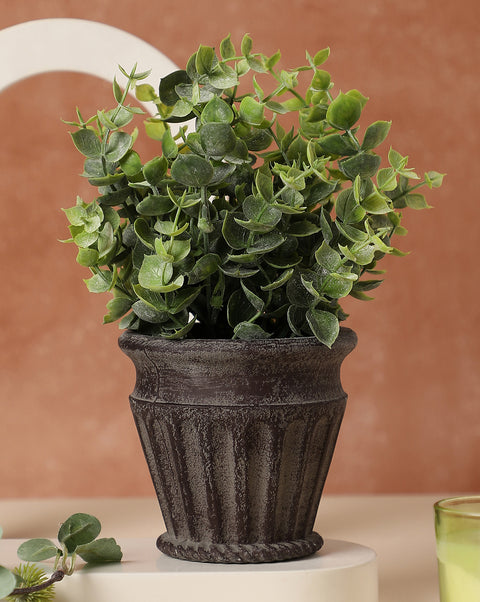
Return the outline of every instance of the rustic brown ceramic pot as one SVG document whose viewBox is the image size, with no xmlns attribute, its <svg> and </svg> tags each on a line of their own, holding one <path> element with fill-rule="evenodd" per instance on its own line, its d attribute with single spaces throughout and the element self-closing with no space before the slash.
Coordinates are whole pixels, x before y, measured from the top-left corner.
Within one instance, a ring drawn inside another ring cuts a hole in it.
<svg viewBox="0 0 480 602">
<path fill-rule="evenodd" d="M 346 402 L 340 379 L 340 365 L 357 342 L 354 331 L 343 328 L 331 350 L 311 338 L 272 339 L 251 341 L 198 339 L 174 341 L 126 332 L 119 339 L 120 348 L 133 360 L 137 376 L 135 388 L 130 398 L 132 410 L 166 525 L 167 531 L 156 541 L 160 550 L 173 557 L 202 562 L 243 563 L 271 562 L 307 556 L 322 547 L 322 538 L 312 530 L 325 480 L 331 461 Z"/>
</svg>

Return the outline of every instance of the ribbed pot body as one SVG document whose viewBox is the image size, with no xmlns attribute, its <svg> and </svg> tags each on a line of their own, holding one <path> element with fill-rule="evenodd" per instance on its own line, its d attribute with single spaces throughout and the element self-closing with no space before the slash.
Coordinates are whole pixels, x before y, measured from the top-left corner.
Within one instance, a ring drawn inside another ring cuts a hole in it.
<svg viewBox="0 0 480 602">
<path fill-rule="evenodd" d="M 310 555 L 321 547 L 322 539 L 312 528 L 345 408 L 346 396 L 340 381 L 340 365 L 357 342 L 354 331 L 343 328 L 331 350 L 311 338 L 274 339 L 250 341 L 195 339 L 176 342 L 125 331 L 119 339 L 120 348 L 133 360 L 137 375 L 135 388 L 130 398 L 131 407 L 167 529 L 157 542 L 159 549 L 171 556 L 195 561 L 234 563 L 271 562 Z"/>
</svg>

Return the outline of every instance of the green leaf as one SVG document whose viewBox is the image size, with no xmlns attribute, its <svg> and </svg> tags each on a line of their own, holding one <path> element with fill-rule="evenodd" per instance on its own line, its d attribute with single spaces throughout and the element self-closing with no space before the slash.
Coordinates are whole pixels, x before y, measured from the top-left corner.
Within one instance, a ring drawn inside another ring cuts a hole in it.
<svg viewBox="0 0 480 602">
<path fill-rule="evenodd" d="M 277 64 L 281 57 L 281 53 L 279 50 L 271 56 L 267 58 L 266 62 L 265 63 L 265 67 L 269 70 L 273 69 L 273 67 Z"/>
<path fill-rule="evenodd" d="M 133 142 L 133 140 L 131 136 L 125 132 L 120 131 L 116 131 L 111 134 L 107 144 L 106 154 L 106 158 L 108 161 L 113 163 L 123 158 L 130 149 Z"/>
<path fill-rule="evenodd" d="M 245 96 L 242 100 L 239 107 L 239 116 L 242 121 L 250 125 L 255 126 L 259 126 L 263 124 L 265 118 L 264 115 L 264 105 L 260 103 L 250 96 Z"/>
<path fill-rule="evenodd" d="M 267 68 L 265 63 L 262 57 L 260 56 L 254 56 L 250 55 L 247 59 L 246 58 L 249 68 L 258 73 L 265 73 L 267 72 Z"/>
<path fill-rule="evenodd" d="M 364 139 L 361 146 L 362 150 L 370 150 L 375 148 L 385 140 L 388 135 L 391 126 L 391 122 L 383 121 L 377 121 L 368 127 L 365 133 Z"/>
<path fill-rule="evenodd" d="M 240 279 L 247 278 L 257 274 L 260 270 L 253 268 L 249 268 L 240 265 L 236 266 L 226 266 L 224 267 L 220 266 L 220 270 L 227 276 Z"/>
<path fill-rule="evenodd" d="M 203 125 L 200 129 L 200 138 L 202 146 L 208 156 L 216 159 L 220 159 L 235 149 L 237 139 L 231 126 L 227 123 L 210 122 Z"/>
<path fill-rule="evenodd" d="M 136 207 L 138 214 L 148 216 L 159 216 L 167 214 L 173 210 L 174 206 L 169 196 L 154 195 L 150 194 L 145 197 Z"/>
<path fill-rule="evenodd" d="M 143 167 L 143 173 L 145 178 L 150 185 L 155 186 L 159 186 L 167 172 L 168 164 L 167 160 L 163 157 L 155 157 L 146 163 Z"/>
<path fill-rule="evenodd" d="M 283 272 L 280 276 L 273 281 L 267 285 L 261 286 L 261 290 L 265 291 L 269 291 L 277 289 L 286 284 L 293 274 L 294 271 L 292 267 Z"/>
<path fill-rule="evenodd" d="M 228 36 L 223 39 L 220 44 L 220 54 L 222 59 L 226 60 L 235 57 L 235 49 L 233 44 L 231 41 L 231 37 L 229 33 Z"/>
<path fill-rule="evenodd" d="M 88 248 L 80 248 L 77 255 L 76 260 L 80 265 L 87 267 L 93 266 L 97 264 L 99 258 L 99 254 L 96 249 Z"/>
<path fill-rule="evenodd" d="M 377 191 L 373 191 L 367 198 L 362 201 L 362 206 L 368 213 L 375 214 L 384 214 L 390 212 L 391 208 L 389 204 L 389 199 Z"/>
<path fill-rule="evenodd" d="M 196 284 L 204 280 L 216 272 L 220 264 L 221 260 L 219 256 L 215 254 L 209 253 L 198 259 L 194 266 L 188 275 L 188 285 Z"/>
<path fill-rule="evenodd" d="M 402 170 L 406 165 L 408 161 L 408 157 L 404 157 L 399 153 L 392 148 L 390 148 L 388 155 L 388 160 L 391 166 L 396 170 Z"/>
<path fill-rule="evenodd" d="M 114 173 L 103 176 L 95 177 L 86 176 L 88 177 L 88 181 L 91 185 L 99 187 L 108 186 L 112 185 L 120 181 L 125 177 L 123 173 Z M 102 200 L 98 199 L 99 202 L 105 202 Z"/>
<path fill-rule="evenodd" d="M 153 250 L 156 237 L 154 233 L 151 229 L 149 224 L 146 220 L 142 218 L 137 218 L 134 223 L 134 231 L 139 240 L 148 248 Z"/>
<path fill-rule="evenodd" d="M 224 89 L 233 87 L 238 84 L 238 78 L 237 74 L 235 70 L 229 66 L 224 64 L 219 64 L 214 67 L 211 73 L 208 74 L 208 80 L 211 85 L 215 88 L 220 89 Z"/>
<path fill-rule="evenodd" d="M 349 240 L 356 243 L 361 243 L 366 242 L 370 239 L 367 233 L 353 226 L 345 224 L 341 224 L 338 220 L 335 223 L 339 231 Z"/>
<path fill-rule="evenodd" d="M 106 306 L 108 313 L 104 316 L 103 321 L 104 324 L 110 323 L 115 321 L 119 319 L 127 313 L 130 309 L 132 305 L 132 301 L 129 297 L 123 296 L 117 296 L 107 302 Z"/>
<path fill-rule="evenodd" d="M 196 316 L 193 316 L 191 320 L 184 326 L 180 328 L 175 330 L 169 334 L 163 332 L 161 336 L 168 340 L 179 340 L 185 338 L 189 331 L 195 326 L 196 320 Z"/>
<path fill-rule="evenodd" d="M 101 142 L 93 130 L 85 128 L 83 128 L 71 134 L 72 139 L 77 150 L 86 157 L 93 158 L 101 156 Z"/>
<path fill-rule="evenodd" d="M 113 562 L 120 562 L 123 555 L 120 547 L 113 538 L 101 538 L 89 543 L 78 546 L 76 552 L 85 562 L 92 564 L 97 564 Z"/>
<path fill-rule="evenodd" d="M 51 540 L 42 538 L 34 538 L 36 539 L 31 539 L 24 542 L 19 546 L 17 553 L 20 559 L 29 562 L 37 562 L 49 559 L 55 557 L 59 551 L 56 545 Z"/>
<path fill-rule="evenodd" d="M 234 114 L 229 104 L 215 94 L 210 101 L 205 106 L 201 115 L 201 120 L 202 124 L 211 123 L 219 123 L 230 124 L 234 118 Z"/>
<path fill-rule="evenodd" d="M 361 103 L 358 99 L 340 92 L 338 96 L 332 101 L 328 108 L 326 117 L 328 122 L 336 129 L 343 130 L 350 130 L 360 117 L 362 109 Z"/>
<path fill-rule="evenodd" d="M 72 225 L 76 226 L 83 227 L 87 215 L 85 207 L 78 203 L 76 206 L 69 208 L 63 210 L 68 220 Z"/>
<path fill-rule="evenodd" d="M 99 111 L 101 110 L 97 111 L 97 115 L 98 119 L 102 126 L 110 130 L 116 130 L 117 128 L 116 124 L 112 121 L 111 121 L 109 117 L 105 112 L 106 111 Z"/>
<path fill-rule="evenodd" d="M 227 303 L 227 318 L 229 325 L 233 328 L 240 323 L 252 319 L 255 315 L 255 310 L 251 304 L 248 301 L 243 293 L 240 289 L 236 289 L 230 296 Z"/>
<path fill-rule="evenodd" d="M 129 124 L 133 119 L 135 113 L 144 113 L 139 109 L 133 110 L 133 107 L 121 107 L 119 111 L 114 116 L 114 111 L 112 110 L 108 112 L 109 115 L 112 119 L 115 125 L 115 128 L 122 128 Z"/>
<path fill-rule="evenodd" d="M 168 236 L 173 237 L 177 236 L 187 230 L 189 226 L 188 222 L 184 224 L 184 225 L 180 227 L 173 222 L 164 220 L 157 220 L 155 226 L 155 230 L 162 234 Z"/>
<path fill-rule="evenodd" d="M 69 553 L 73 553 L 77 546 L 91 542 L 97 537 L 101 529 L 101 525 L 97 518 L 88 514 L 80 513 L 76 513 L 71 516 L 62 524 L 58 533 L 58 540 L 65 545 Z"/>
<path fill-rule="evenodd" d="M 247 230 L 245 229 L 235 221 L 235 214 L 232 212 L 228 212 L 225 217 L 222 228 L 222 233 L 225 240 L 232 249 L 238 250 L 242 250 L 246 248 L 249 234 Z"/>
<path fill-rule="evenodd" d="M 162 141 L 163 135 L 167 128 L 166 124 L 163 120 L 155 118 L 147 118 L 144 122 L 145 131 L 148 137 L 152 139 L 158 141 Z"/>
<path fill-rule="evenodd" d="M 338 273 L 332 273 L 326 276 L 321 285 L 322 292 L 333 299 L 339 299 L 348 295 L 352 289 L 354 283 L 357 278 L 356 274 L 352 274 L 344 268 L 345 272 L 340 270 Z"/>
<path fill-rule="evenodd" d="M 168 312 L 168 307 L 163 297 L 160 293 L 154 292 L 144 288 L 137 284 L 132 286 L 137 296 L 148 305 L 157 311 Z"/>
<path fill-rule="evenodd" d="M 282 212 L 262 199 L 261 198 L 250 195 L 243 202 L 242 207 L 246 218 L 254 222 L 267 225 L 273 227 L 281 220 Z"/>
<path fill-rule="evenodd" d="M 177 70 L 160 79 L 159 92 L 159 96 L 162 103 L 168 106 L 174 106 L 180 98 L 175 89 L 177 85 L 186 83 L 190 84 L 192 81 L 185 70 Z"/>
<path fill-rule="evenodd" d="M 215 55 L 214 49 L 210 47 L 201 45 L 197 51 L 195 61 L 195 65 L 197 73 L 201 75 L 210 73 L 215 65 L 217 61 Z"/>
<path fill-rule="evenodd" d="M 112 272 L 103 270 L 99 273 L 95 274 L 90 278 L 84 280 L 89 292 L 96 293 L 102 293 L 107 292 L 111 290 L 114 279 Z"/>
<path fill-rule="evenodd" d="M 129 197 L 132 191 L 130 187 L 126 187 L 121 189 L 109 192 L 97 198 L 97 202 L 102 205 L 113 206 L 121 205 L 125 203 Z M 122 177 L 124 175 L 118 174 Z"/>
<path fill-rule="evenodd" d="M 168 310 L 170 314 L 176 314 L 182 311 L 190 306 L 197 297 L 201 291 L 201 287 L 197 287 L 195 288 L 185 288 L 176 292 L 173 301 L 169 302 Z"/>
<path fill-rule="evenodd" d="M 349 156 L 354 154 L 358 151 L 350 138 L 340 134 L 332 134 L 321 138 L 318 141 L 323 151 L 331 155 Z"/>
<path fill-rule="evenodd" d="M 271 337 L 272 335 L 263 330 L 259 325 L 248 322 L 241 322 L 235 326 L 234 331 L 235 338 L 242 340 L 252 340 L 263 339 Z"/>
<path fill-rule="evenodd" d="M 328 90 L 330 86 L 331 80 L 331 76 L 327 71 L 321 70 L 316 70 L 312 79 L 310 86 L 313 90 L 317 91 Z"/>
<path fill-rule="evenodd" d="M 193 154 L 179 154 L 173 163 L 171 169 L 172 178 L 181 184 L 198 188 L 208 185 L 213 176 L 213 167 L 207 159 Z"/>
<path fill-rule="evenodd" d="M 292 222 L 289 228 L 289 235 L 296 237 L 305 237 L 313 235 L 321 231 L 321 228 L 315 224 L 307 220 Z"/>
<path fill-rule="evenodd" d="M 241 280 L 240 284 L 247 299 L 257 312 L 262 312 L 265 306 L 264 301 L 249 289 L 245 284 L 243 280 Z"/>
<path fill-rule="evenodd" d="M 310 307 L 312 303 L 316 301 L 316 296 L 310 294 L 306 289 L 304 282 L 314 280 L 315 274 L 311 271 L 296 269 L 287 284 L 286 291 L 289 302 L 296 307 L 306 308 Z"/>
<path fill-rule="evenodd" d="M 345 224 L 351 224 L 360 222 L 365 216 L 366 210 L 359 204 L 355 198 L 354 190 L 352 188 L 348 188 L 341 191 L 337 198 L 335 207 L 337 215 Z"/>
<path fill-rule="evenodd" d="M 347 91 L 346 95 L 355 99 L 360 103 L 362 110 L 366 104 L 368 100 L 368 97 L 365 97 L 362 93 L 355 89 L 354 89 Z"/>
<path fill-rule="evenodd" d="M 329 272 L 336 272 L 342 262 L 341 257 L 338 252 L 333 249 L 324 241 L 315 253 L 315 257 L 317 264 L 324 268 Z"/>
<path fill-rule="evenodd" d="M 259 130 L 255 128 L 245 136 L 243 138 L 248 150 L 255 151 L 259 151 L 267 149 L 273 141 L 272 135 L 266 130 Z"/>
<path fill-rule="evenodd" d="M 442 185 L 445 174 L 441 174 L 435 171 L 430 171 L 426 173 L 425 174 L 425 182 L 430 189 L 439 187 Z"/>
<path fill-rule="evenodd" d="M 120 165 L 123 171 L 127 177 L 133 177 L 142 172 L 142 163 L 139 156 L 137 152 L 130 149 L 120 160 Z"/>
<path fill-rule="evenodd" d="M 148 255 L 144 257 L 138 276 L 138 282 L 142 287 L 152 291 L 162 292 L 166 291 L 164 287 L 170 283 L 173 275 L 173 267 L 171 262 L 158 255 Z"/>
<path fill-rule="evenodd" d="M 416 194 L 406 194 L 405 198 L 407 206 L 413 209 L 419 210 L 427 208 L 431 208 L 427 203 L 424 195 L 415 193 Z"/>
<path fill-rule="evenodd" d="M 328 47 L 324 49 L 319 51 L 314 55 L 313 60 L 313 64 L 318 67 L 319 66 L 325 62 L 328 58 L 330 54 L 330 48 Z"/>
<path fill-rule="evenodd" d="M 167 129 L 164 134 L 162 138 L 162 147 L 163 155 L 168 159 L 174 159 L 178 154 L 178 148 L 176 143 L 171 133 L 170 129 Z"/>
<path fill-rule="evenodd" d="M 281 233 L 277 231 L 273 231 L 263 235 L 257 236 L 252 244 L 248 246 L 246 250 L 248 254 L 261 255 L 268 253 L 275 249 L 281 245 L 285 242 L 285 237 Z"/>
<path fill-rule="evenodd" d="M 0 565 L 0 599 L 4 599 L 16 588 L 17 584 L 16 578 L 14 574 L 6 568 Z"/>
<path fill-rule="evenodd" d="M 249 56 L 252 50 L 253 44 L 252 38 L 247 34 L 245 34 L 242 40 L 241 45 L 241 52 L 244 57 L 245 57 Z"/>
<path fill-rule="evenodd" d="M 397 178 L 396 171 L 391 167 L 385 168 L 379 170 L 377 174 L 377 184 L 379 189 L 385 191 L 391 191 L 396 189 L 397 183 Z"/>
<path fill-rule="evenodd" d="M 132 305 L 132 309 L 136 316 L 142 320 L 149 323 L 154 324 L 164 323 L 169 320 L 170 317 L 169 312 L 156 309 L 149 304 L 142 300 L 138 300 Z"/>
<path fill-rule="evenodd" d="M 182 240 L 176 239 L 168 242 L 166 246 L 169 254 L 173 257 L 173 265 L 179 263 L 189 255 L 191 242 L 190 239 L 184 239 Z"/>
<path fill-rule="evenodd" d="M 309 309 L 306 313 L 306 319 L 315 337 L 322 343 L 331 349 L 331 347 L 337 338 L 339 333 L 339 323 L 337 317 L 332 313 L 325 311 L 314 309 Z"/>
<path fill-rule="evenodd" d="M 349 179 L 354 180 L 357 175 L 361 176 L 363 178 L 371 178 L 376 174 L 381 162 L 381 157 L 377 155 L 364 153 L 362 152 L 347 159 L 340 161 L 339 166 L 341 170 Z"/>
<path fill-rule="evenodd" d="M 151 85 L 147 84 L 140 84 L 135 86 L 135 95 L 138 100 L 142 102 L 146 102 L 155 100 L 157 96 L 155 90 Z"/>
</svg>

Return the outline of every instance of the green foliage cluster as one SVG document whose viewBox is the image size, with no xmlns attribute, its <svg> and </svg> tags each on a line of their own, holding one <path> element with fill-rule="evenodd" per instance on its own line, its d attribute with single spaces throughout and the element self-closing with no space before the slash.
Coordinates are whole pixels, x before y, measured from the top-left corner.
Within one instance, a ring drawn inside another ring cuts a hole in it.
<svg viewBox="0 0 480 602">
<path fill-rule="evenodd" d="M 0 565 L 0 599 L 7 598 L 13 600 L 28 600 L 32 602 L 53 599 L 53 580 L 45 580 L 45 572 L 35 565 L 28 563 L 54 559 L 53 571 L 59 571 L 60 579 L 65 575 L 71 575 L 74 571 L 77 557 L 82 558 L 85 562 L 93 564 L 100 564 L 112 562 L 119 562 L 122 558 L 122 551 L 113 538 L 97 538 L 101 530 L 101 523 L 96 517 L 82 513 L 76 513 L 69 517 L 61 526 L 58 533 L 58 545 L 49 539 L 43 538 L 35 538 L 23 542 L 18 549 L 18 557 L 29 564 L 23 564 L 11 571 Z M 29 591 L 31 587 L 35 591 Z"/>
<path fill-rule="evenodd" d="M 360 300 L 381 283 L 377 262 L 387 254 L 402 255 L 391 243 L 392 236 L 407 233 L 401 222 L 402 208 L 425 209 L 428 202 L 416 190 L 424 185 L 430 188 L 441 186 L 443 175 L 430 171 L 421 178 L 407 164 L 408 158 L 390 148 L 387 167 L 381 167 L 381 157 L 374 151 L 387 137 L 391 123 L 377 120 L 361 132 L 358 123 L 367 98 L 355 89 L 333 95 L 331 75 L 322 68 L 330 49 L 306 56 L 306 64 L 291 70 L 278 69 L 279 52 L 269 57 L 253 51 L 252 39 L 245 34 L 238 54 L 229 36 L 222 40 L 218 55 L 213 48 L 201 45 L 183 69 L 161 79 L 158 92 L 143 81 L 149 74 L 121 71 L 128 81 L 123 90 L 115 79 L 112 87 L 117 107 L 84 120 L 79 111 L 72 142 L 85 158 L 83 176 L 100 191 L 97 200 L 87 204 L 78 197 L 76 206 L 66 210 L 72 240 L 79 248 L 77 261 L 93 271 L 86 283 L 90 292 L 112 292 L 104 322 L 120 321 L 120 327 L 172 339 L 188 337 L 246 339 L 313 335 L 331 347 L 346 316 L 338 301 L 350 294 Z M 145 121 L 147 135 L 159 141 L 162 153 L 144 163 L 133 147 L 138 133 L 124 131 L 139 109 L 126 103 L 127 94 L 134 89 L 139 100 L 154 102 L 158 115 Z M 303 95 L 301 82 L 308 79 Z"/>
</svg>

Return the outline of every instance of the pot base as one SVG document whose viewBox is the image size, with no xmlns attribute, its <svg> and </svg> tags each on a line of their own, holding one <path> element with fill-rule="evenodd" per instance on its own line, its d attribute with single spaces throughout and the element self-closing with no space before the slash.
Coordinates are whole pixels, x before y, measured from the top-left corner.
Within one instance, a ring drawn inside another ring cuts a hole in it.
<svg viewBox="0 0 480 602">
<path fill-rule="evenodd" d="M 200 562 L 234 564 L 267 563 L 295 559 L 311 555 L 320 549 L 323 544 L 323 539 L 318 533 L 314 532 L 304 538 L 285 542 L 248 544 L 236 543 L 226 544 L 207 542 L 197 542 L 175 538 L 166 533 L 162 534 L 157 540 L 157 548 L 167 555 L 177 559 Z"/>
</svg>

